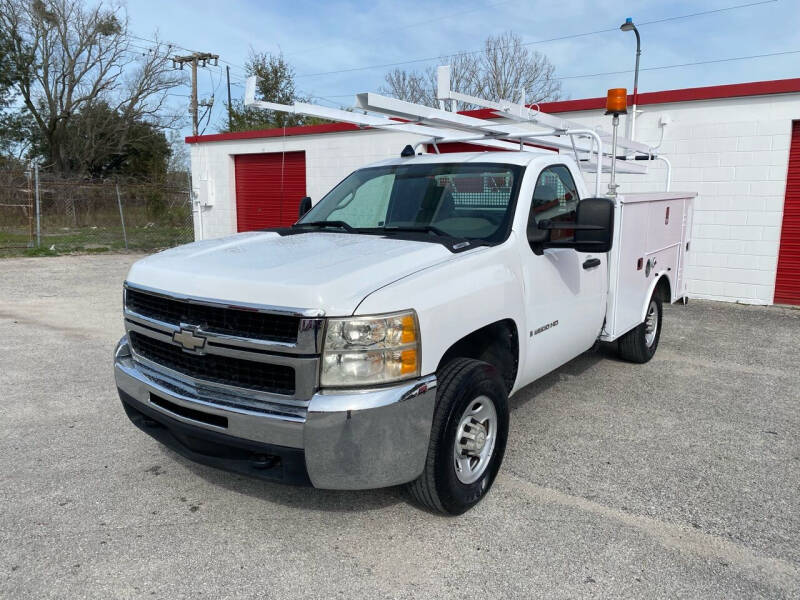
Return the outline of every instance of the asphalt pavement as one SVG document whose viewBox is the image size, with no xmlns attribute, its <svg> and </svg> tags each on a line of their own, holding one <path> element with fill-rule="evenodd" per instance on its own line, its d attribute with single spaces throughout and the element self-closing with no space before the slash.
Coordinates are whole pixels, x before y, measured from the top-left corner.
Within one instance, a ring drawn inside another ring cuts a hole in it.
<svg viewBox="0 0 800 600">
<path fill-rule="evenodd" d="M 136 429 L 125 417 L 114 388 L 111 353 L 122 332 L 121 284 L 135 255 L 0 259 L 0 598 L 427 598 L 800 598 L 800 310 L 696 301 L 667 308 L 659 350 L 650 364 L 634 365 L 619 361 L 609 349 L 587 353 L 512 397 L 511 431 L 504 464 L 492 491 L 476 508 L 457 518 L 433 515 L 412 504 L 402 488 L 357 492 L 338 492 L 290 487 L 243 478 L 186 461 Z"/>
</svg>

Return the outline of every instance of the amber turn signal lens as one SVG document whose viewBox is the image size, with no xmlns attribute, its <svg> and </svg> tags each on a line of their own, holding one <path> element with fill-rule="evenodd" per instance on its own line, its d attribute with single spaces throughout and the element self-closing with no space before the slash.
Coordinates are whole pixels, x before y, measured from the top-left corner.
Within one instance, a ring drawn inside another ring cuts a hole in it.
<svg viewBox="0 0 800 600">
<path fill-rule="evenodd" d="M 401 373 L 405 375 L 414 373 L 417 369 L 417 350 L 406 350 L 401 353 Z"/>
<path fill-rule="evenodd" d="M 606 113 L 623 114 L 627 114 L 627 92 L 626 88 L 614 88 L 608 90 L 606 104 Z"/>
<path fill-rule="evenodd" d="M 416 324 L 413 316 L 407 315 L 402 318 L 402 326 L 401 343 L 405 344 L 408 343 L 415 342 L 417 338 L 416 333 Z"/>
</svg>

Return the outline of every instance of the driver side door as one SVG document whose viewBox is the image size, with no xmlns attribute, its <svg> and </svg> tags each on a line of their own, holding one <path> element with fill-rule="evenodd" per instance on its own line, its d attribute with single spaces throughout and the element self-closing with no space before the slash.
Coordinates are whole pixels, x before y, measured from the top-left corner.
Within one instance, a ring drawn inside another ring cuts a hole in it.
<svg viewBox="0 0 800 600">
<path fill-rule="evenodd" d="M 607 259 L 605 253 L 584 253 L 571 248 L 546 248 L 541 255 L 536 255 L 529 247 L 524 251 L 523 270 L 525 280 L 528 333 L 527 371 L 533 379 L 549 372 L 590 348 L 596 340 L 602 328 L 606 305 L 605 299 Z M 542 170 L 537 179 L 529 213 L 529 223 L 535 224 L 544 219 L 555 221 L 575 221 L 577 207 L 580 199 L 572 172 L 566 165 L 550 165 Z M 551 239 L 569 241 L 574 237 L 574 229 L 553 229 Z"/>
</svg>

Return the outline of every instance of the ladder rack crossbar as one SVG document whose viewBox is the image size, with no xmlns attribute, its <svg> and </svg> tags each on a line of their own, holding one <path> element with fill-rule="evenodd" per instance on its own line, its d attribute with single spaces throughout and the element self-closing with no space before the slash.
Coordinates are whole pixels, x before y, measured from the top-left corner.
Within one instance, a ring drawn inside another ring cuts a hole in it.
<svg viewBox="0 0 800 600">
<path fill-rule="evenodd" d="M 655 148 L 626 138 L 617 137 L 617 156 L 612 155 L 612 134 L 597 128 L 588 128 L 580 123 L 542 112 L 527 105 L 504 100 L 492 101 L 460 93 L 450 89 L 449 67 L 439 67 L 437 97 L 440 103 L 440 109 L 412 103 L 369 92 L 356 94 L 355 110 L 351 111 L 300 102 L 289 105 L 255 100 L 255 77 L 248 78 L 245 90 L 245 105 L 269 110 L 303 115 L 354 124 L 360 127 L 403 132 L 417 135 L 424 138 L 414 145 L 431 144 L 438 154 L 438 144 L 453 142 L 467 142 L 491 149 L 537 152 L 566 150 L 573 154 L 582 170 L 596 174 L 595 181 L 596 194 L 600 195 L 600 174 L 615 169 L 618 173 L 647 173 L 647 163 L 656 159 L 667 160 L 656 155 Z M 448 100 L 454 110 L 458 102 L 489 109 L 494 117 L 503 121 L 481 118 L 444 109 Z M 629 158 L 645 158 L 641 161 L 619 160 L 618 154 L 627 154 Z"/>
</svg>

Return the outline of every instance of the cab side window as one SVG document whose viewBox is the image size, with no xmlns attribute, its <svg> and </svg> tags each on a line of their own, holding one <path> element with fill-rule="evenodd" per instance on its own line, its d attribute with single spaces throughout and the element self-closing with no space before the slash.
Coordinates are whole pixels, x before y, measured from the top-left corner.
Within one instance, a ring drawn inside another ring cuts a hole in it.
<svg viewBox="0 0 800 600">
<path fill-rule="evenodd" d="M 538 223 L 545 219 L 556 221 L 574 221 L 579 198 L 576 185 L 568 168 L 563 165 L 554 165 L 544 169 L 539 176 L 534 190 L 529 218 L 529 224 Z M 566 230 L 551 230 L 551 240 L 571 240 L 574 235 L 574 229 Z"/>
</svg>

